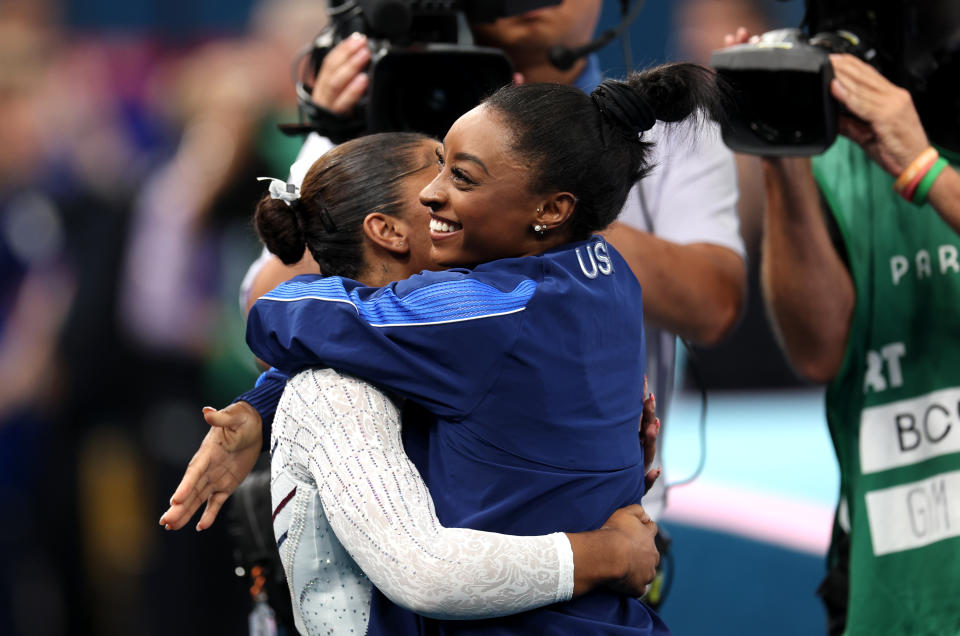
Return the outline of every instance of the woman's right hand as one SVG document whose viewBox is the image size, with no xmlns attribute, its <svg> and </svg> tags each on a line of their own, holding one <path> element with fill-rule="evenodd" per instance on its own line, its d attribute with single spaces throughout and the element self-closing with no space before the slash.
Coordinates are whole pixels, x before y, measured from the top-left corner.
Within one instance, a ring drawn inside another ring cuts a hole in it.
<svg viewBox="0 0 960 636">
<path fill-rule="evenodd" d="M 634 504 L 615 511 L 598 530 L 567 534 L 574 556 L 574 582 L 573 597 L 579 596 L 599 587 L 604 586 L 626 596 L 640 597 L 655 576 L 660 557 L 654 541 L 657 534 L 657 526 L 639 504 Z"/>
<path fill-rule="evenodd" d="M 606 582 L 605 586 L 621 594 L 638 597 L 644 594 L 647 586 L 654 580 L 660 559 L 660 554 L 655 544 L 658 527 L 640 505 L 635 504 L 617 510 L 611 515 L 602 528 L 622 535 L 624 548 L 623 562 L 627 569 L 620 578 Z"/>
</svg>

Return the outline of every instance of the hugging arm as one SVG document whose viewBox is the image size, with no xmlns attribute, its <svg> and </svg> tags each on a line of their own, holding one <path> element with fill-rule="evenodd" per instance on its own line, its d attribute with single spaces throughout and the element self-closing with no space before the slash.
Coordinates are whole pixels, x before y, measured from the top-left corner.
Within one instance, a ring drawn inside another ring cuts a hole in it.
<svg viewBox="0 0 960 636">
<path fill-rule="evenodd" d="M 255 303 L 248 317 L 247 341 L 254 354 L 288 375 L 309 366 L 330 366 L 420 402 L 439 417 L 458 416 L 468 412 L 485 393 L 520 333 L 525 307 L 536 290 L 536 282 L 521 276 L 501 276 L 494 282 L 461 272 L 426 272 L 383 288 L 368 288 L 348 279 L 300 277 L 276 288 Z"/>
<path fill-rule="evenodd" d="M 262 375 L 257 387 L 240 396 L 235 402 L 221 410 L 203 407 L 204 418 L 211 427 L 191 461 L 170 502 L 170 506 L 160 519 L 160 524 L 170 530 L 178 530 L 186 525 L 202 504 L 206 503 L 206 508 L 196 527 L 198 531 L 211 526 L 225 501 L 249 473 L 262 449 L 269 449 L 273 415 L 287 380 L 286 376 L 274 370 Z M 661 468 L 651 469 L 660 430 L 660 420 L 656 415 L 654 397 L 648 394 L 644 385 L 644 407 L 640 430 L 646 465 L 646 490 L 650 489 L 661 473 Z M 592 576 L 587 569 L 599 565 L 601 572 L 604 566 L 595 559 L 574 559 L 580 563 L 575 591 Z M 570 536 L 576 554 L 589 554 L 590 544 L 598 539 L 584 534 Z M 618 518 L 624 523 L 634 523 L 624 514 Z"/>
<path fill-rule="evenodd" d="M 433 618 L 485 618 L 506 615 L 565 600 L 603 583 L 635 592 L 651 579 L 658 555 L 652 541 L 657 527 L 647 520 L 639 506 L 617 511 L 604 527 L 593 532 L 520 537 L 460 528 L 446 528 L 438 521 L 429 491 L 402 448 L 397 408 L 381 393 L 363 381 L 341 376 L 338 382 L 324 382 L 321 375 L 334 373 L 328 370 L 310 370 L 293 378 L 284 396 L 275 434 L 274 464 L 305 466 L 316 483 L 324 512 L 338 538 L 374 585 L 396 604 Z"/>
</svg>

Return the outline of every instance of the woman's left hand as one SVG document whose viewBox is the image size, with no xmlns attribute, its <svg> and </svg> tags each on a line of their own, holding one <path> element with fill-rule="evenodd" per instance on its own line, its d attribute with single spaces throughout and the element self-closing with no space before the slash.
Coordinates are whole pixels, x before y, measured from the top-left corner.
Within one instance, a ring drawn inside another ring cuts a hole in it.
<svg viewBox="0 0 960 636">
<path fill-rule="evenodd" d="M 647 382 L 645 376 L 644 385 L 644 405 L 639 430 L 644 454 L 645 482 L 645 490 L 649 490 L 662 472 L 662 468 L 651 469 L 656 453 L 658 440 L 661 424 L 655 410 L 656 406 L 655 397 L 652 393 L 647 396 Z"/>
</svg>

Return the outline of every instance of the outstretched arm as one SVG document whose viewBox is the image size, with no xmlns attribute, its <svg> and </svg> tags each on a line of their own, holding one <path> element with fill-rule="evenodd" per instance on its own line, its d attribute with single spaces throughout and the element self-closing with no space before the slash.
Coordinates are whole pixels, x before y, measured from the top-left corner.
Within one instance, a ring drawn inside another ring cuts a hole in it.
<svg viewBox="0 0 960 636">
<path fill-rule="evenodd" d="M 204 418 L 211 427 L 189 464 L 183 478 L 170 500 L 170 507 L 161 517 L 159 523 L 168 530 L 178 530 L 186 525 L 202 504 L 206 502 L 205 510 L 195 529 L 199 531 L 211 526 L 223 504 L 253 468 L 261 451 L 261 419 L 259 413 L 246 402 L 239 401 L 234 403 L 219 411 L 210 407 L 203 408 Z"/>
<path fill-rule="evenodd" d="M 263 395 L 256 396 L 257 406 L 253 406 L 241 398 L 252 394 L 255 389 L 246 393 L 234 403 L 218 411 L 208 406 L 203 408 L 204 419 L 212 427 L 191 460 L 179 485 L 170 500 L 170 507 L 160 518 L 160 524 L 168 530 L 179 530 L 187 524 L 203 503 L 207 504 L 196 528 L 198 532 L 212 526 L 223 505 L 253 468 L 261 449 L 269 444 L 270 436 L 266 426 L 272 421 L 282 387 L 279 393 L 270 387 Z M 640 421 L 640 436 L 647 473 L 645 490 L 649 490 L 660 475 L 661 469 L 649 470 L 657 451 L 657 441 L 660 435 L 660 420 L 656 413 L 656 402 L 652 394 L 647 394 L 646 380 L 644 380 L 643 416 Z M 579 578 L 574 586 L 574 594 L 578 594 L 583 581 L 593 580 L 604 573 L 607 566 L 595 560 L 582 557 L 577 570 Z M 574 546 L 574 554 L 592 554 L 589 548 L 590 540 L 596 542 L 585 533 L 574 540 L 574 534 L 569 537 Z M 615 515 L 620 525 L 633 523 L 627 513 L 630 509 L 624 509 Z M 280 376 L 275 374 L 266 380 L 278 382 Z M 638 586 L 633 572 L 627 580 Z M 267 440 L 263 445 L 257 443 L 260 438 Z M 639 517 L 645 521 L 646 516 L 641 513 Z M 264 419 L 264 414 L 269 414 L 269 420 Z M 585 544 L 578 547 L 575 541 Z M 615 520 L 611 517 L 607 525 Z"/>
</svg>

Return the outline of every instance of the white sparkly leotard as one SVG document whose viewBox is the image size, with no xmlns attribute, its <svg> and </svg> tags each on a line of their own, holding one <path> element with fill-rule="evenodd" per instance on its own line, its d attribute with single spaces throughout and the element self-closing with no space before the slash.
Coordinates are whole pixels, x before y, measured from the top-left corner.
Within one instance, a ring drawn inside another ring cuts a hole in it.
<svg viewBox="0 0 960 636">
<path fill-rule="evenodd" d="M 438 618 L 487 618 L 515 613 L 571 599 L 573 588 L 573 554 L 565 533 L 524 537 L 441 526 L 428 489 L 402 447 L 398 409 L 388 397 L 367 383 L 329 369 L 311 369 L 295 375 L 287 385 L 276 412 L 271 439 L 272 458 L 271 485 L 274 513 L 274 530 L 291 593 L 297 627 L 304 634 L 364 634 L 367 628 L 372 583 L 394 602 L 426 616 Z"/>
</svg>

